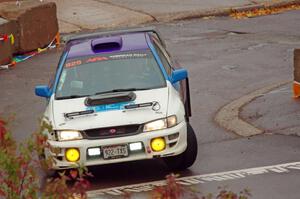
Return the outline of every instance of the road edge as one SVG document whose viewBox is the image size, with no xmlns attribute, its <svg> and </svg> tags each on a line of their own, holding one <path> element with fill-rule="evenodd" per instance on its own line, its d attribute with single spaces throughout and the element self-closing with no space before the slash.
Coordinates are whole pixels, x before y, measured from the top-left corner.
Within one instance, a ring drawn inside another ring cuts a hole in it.
<svg viewBox="0 0 300 199">
<path fill-rule="evenodd" d="M 256 175 L 261 175 L 271 173 L 275 173 L 279 174 L 286 173 L 290 172 L 290 170 L 298 170 L 299 172 L 300 166 L 300 162 L 292 162 L 286 163 L 272 165 L 268 166 L 252 167 L 244 169 L 234 170 L 219 172 L 189 176 L 176 178 L 176 184 L 184 186 L 193 186 L 214 182 L 222 182 L 232 180 L 237 180 L 248 177 Z M 136 194 L 144 192 L 150 192 L 156 187 L 161 187 L 166 185 L 166 180 L 158 180 L 156 181 L 152 181 L 144 183 L 130 184 L 129 185 L 113 187 L 87 191 L 87 197 L 93 199 L 100 198 L 103 196 L 108 196 L 104 198 L 108 198 L 121 197 L 127 194 Z"/>
<path fill-rule="evenodd" d="M 226 105 L 219 109 L 214 118 L 214 121 L 221 127 L 242 137 L 247 137 L 256 135 L 264 133 L 264 130 L 258 128 L 244 120 L 240 117 L 240 112 L 243 107 L 258 97 L 286 84 L 290 83 L 292 81 L 288 80 L 290 81 L 283 81 L 269 85 L 254 91 L 235 100 Z"/>
<path fill-rule="evenodd" d="M 233 6 L 217 8 L 195 10 L 174 12 L 157 14 L 157 15 L 151 13 L 147 13 L 141 10 L 132 9 L 125 6 L 121 6 L 117 4 L 112 3 L 108 3 L 100 0 L 96 2 L 103 3 L 118 8 L 144 15 L 149 17 L 152 20 L 147 20 L 143 22 L 135 23 L 133 26 L 132 21 L 136 20 L 137 18 L 125 23 L 120 24 L 118 23 L 119 19 L 116 19 L 114 24 L 119 24 L 118 26 L 114 25 L 102 27 L 84 29 L 80 26 L 76 24 L 70 24 L 73 25 L 78 26 L 76 30 L 72 31 L 64 31 L 59 33 L 66 34 L 71 34 L 77 33 L 81 31 L 95 31 L 99 30 L 102 31 L 112 29 L 119 27 L 125 28 L 130 27 L 142 26 L 146 26 L 150 24 L 161 23 L 169 23 L 193 19 L 197 19 L 215 17 L 225 17 L 229 16 L 234 13 L 254 11 L 258 9 L 267 9 L 283 7 L 293 5 L 300 5 L 300 0 L 278 0 L 274 2 L 262 2 L 254 4 L 250 4 L 238 6 Z M 61 21 L 60 17 L 58 20 Z"/>
<path fill-rule="evenodd" d="M 230 16 L 232 13 L 247 12 L 253 11 L 259 9 L 270 9 L 283 7 L 293 5 L 298 5 L 300 4 L 300 0 L 281 0 L 283 1 L 271 2 L 263 2 L 254 4 L 239 6 L 225 7 L 217 9 L 212 9 L 196 11 L 179 12 L 164 14 L 161 15 L 163 16 L 158 16 L 157 19 L 160 22 L 169 22 L 185 20 L 200 18 L 211 17 L 215 17 Z"/>
</svg>

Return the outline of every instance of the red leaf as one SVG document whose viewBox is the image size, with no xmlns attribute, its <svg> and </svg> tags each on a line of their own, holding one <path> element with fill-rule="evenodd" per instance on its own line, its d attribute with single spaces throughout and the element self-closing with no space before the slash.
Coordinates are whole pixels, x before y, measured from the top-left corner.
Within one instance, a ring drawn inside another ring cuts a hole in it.
<svg viewBox="0 0 300 199">
<path fill-rule="evenodd" d="M 73 179 L 76 179 L 78 175 L 78 171 L 76 170 L 70 170 L 70 174 Z"/>
<path fill-rule="evenodd" d="M 7 132 L 6 127 L 5 129 L 5 125 L 6 123 L 0 119 L 0 141 L 4 140 L 5 135 Z"/>
<path fill-rule="evenodd" d="M 8 40 L 8 35 L 3 35 L 3 40 L 6 41 Z"/>
<path fill-rule="evenodd" d="M 5 196 L 6 195 L 4 191 L 1 189 L 0 190 L 0 196 Z"/>
</svg>

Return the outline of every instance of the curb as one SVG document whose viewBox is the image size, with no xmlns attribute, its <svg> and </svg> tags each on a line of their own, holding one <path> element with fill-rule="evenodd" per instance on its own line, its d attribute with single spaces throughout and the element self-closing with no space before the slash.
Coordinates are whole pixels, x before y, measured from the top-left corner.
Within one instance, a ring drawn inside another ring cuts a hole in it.
<svg viewBox="0 0 300 199">
<path fill-rule="evenodd" d="M 291 82 L 292 81 L 282 81 L 284 82 L 275 83 L 271 85 L 264 87 L 239 98 L 231 102 L 223 107 L 217 112 L 215 117 L 214 120 L 219 126 L 242 137 L 247 137 L 256 135 L 264 133 L 264 130 L 258 128 L 240 118 L 239 114 L 241 109 L 246 105 L 258 97 L 275 89 Z"/>
<path fill-rule="evenodd" d="M 156 17 L 157 21 L 160 22 L 170 22 L 184 20 L 194 19 L 207 17 L 211 17 L 215 16 L 216 17 L 229 16 L 233 13 L 252 11 L 259 9 L 265 9 L 278 8 L 293 5 L 300 5 L 300 0 L 282 0 L 284 1 L 276 2 L 266 2 L 242 6 L 216 9 L 206 10 L 179 12 L 165 14 L 161 14 L 161 16 Z"/>
<path fill-rule="evenodd" d="M 250 11 L 252 10 L 265 8 L 266 9 L 276 8 L 288 6 L 292 5 L 296 5 L 300 4 L 300 0 L 290 0 L 292 1 L 286 0 L 282 0 L 284 1 L 276 2 L 266 2 L 253 5 L 237 7 L 232 8 L 232 11 L 235 12 L 241 12 Z"/>
</svg>

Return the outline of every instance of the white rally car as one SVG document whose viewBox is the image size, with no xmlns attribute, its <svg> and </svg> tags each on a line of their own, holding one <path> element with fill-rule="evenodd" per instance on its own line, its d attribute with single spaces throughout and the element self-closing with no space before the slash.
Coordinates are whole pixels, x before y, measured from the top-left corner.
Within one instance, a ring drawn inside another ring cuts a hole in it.
<svg viewBox="0 0 300 199">
<path fill-rule="evenodd" d="M 36 86 L 35 91 L 36 95 L 47 98 L 47 105 L 43 120 L 51 124 L 53 128 L 52 132 L 45 131 L 50 145 L 44 152 L 46 157 L 50 156 L 55 160 L 53 166 L 54 170 L 73 168 L 80 164 L 86 166 L 107 164 L 147 159 L 162 158 L 171 170 L 182 170 L 191 166 L 195 161 L 197 154 L 197 140 L 189 121 L 191 111 L 187 70 L 180 68 L 174 68 L 171 59 L 159 34 L 153 28 L 144 28 L 119 31 L 96 33 L 77 36 L 68 40 L 58 65 L 55 77 L 48 86 Z"/>
</svg>

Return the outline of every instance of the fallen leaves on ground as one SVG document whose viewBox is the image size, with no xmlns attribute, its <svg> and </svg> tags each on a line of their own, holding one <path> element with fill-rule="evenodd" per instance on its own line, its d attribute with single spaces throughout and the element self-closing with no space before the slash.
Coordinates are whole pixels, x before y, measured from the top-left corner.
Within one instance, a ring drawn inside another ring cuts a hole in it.
<svg viewBox="0 0 300 199">
<path fill-rule="evenodd" d="M 276 7 L 267 7 L 255 9 L 247 11 L 234 11 L 229 15 L 235 19 L 242 19 L 255 17 L 259 16 L 263 16 L 272 14 L 276 14 L 281 13 L 286 11 L 295 10 L 300 10 L 300 4 L 295 4 L 291 5 Z"/>
</svg>

